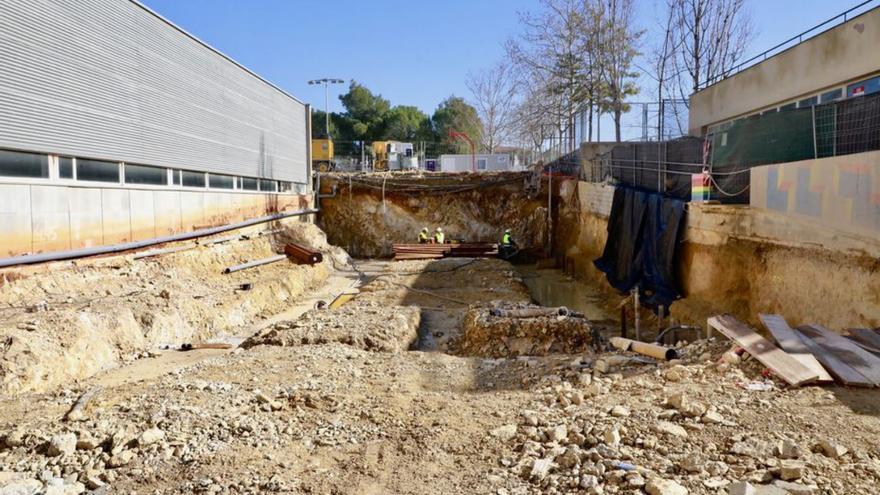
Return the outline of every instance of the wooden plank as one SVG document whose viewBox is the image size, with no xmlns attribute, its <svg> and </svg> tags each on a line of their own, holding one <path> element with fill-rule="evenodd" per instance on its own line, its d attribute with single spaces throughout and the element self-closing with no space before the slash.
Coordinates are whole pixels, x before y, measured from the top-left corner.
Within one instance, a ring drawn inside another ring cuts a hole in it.
<svg viewBox="0 0 880 495">
<path fill-rule="evenodd" d="M 827 350 L 832 353 L 841 361 L 848 365 L 875 385 L 880 385 L 880 359 L 863 349 L 853 342 L 834 332 L 817 324 L 810 324 L 799 327 L 800 332 L 808 336 Z"/>
<path fill-rule="evenodd" d="M 849 335 L 844 337 L 846 338 L 854 343 L 863 349 L 868 351 L 876 355 L 880 355 L 880 349 L 875 348 L 861 342 L 855 339 L 850 335 Z"/>
<path fill-rule="evenodd" d="M 873 349 L 880 349 L 880 335 L 871 330 L 863 328 L 852 328 L 847 330 L 851 337 L 861 343 Z"/>
<path fill-rule="evenodd" d="M 709 326 L 735 341 L 760 362 L 769 368 L 789 385 L 796 386 L 814 382 L 820 377 L 814 372 L 764 338 L 751 328 L 730 315 L 720 315 L 709 318 L 707 322 Z"/>
<path fill-rule="evenodd" d="M 819 362 L 843 385 L 862 387 L 873 387 L 874 383 L 847 364 L 841 360 L 833 353 L 808 336 L 800 332 L 800 328 L 795 331 Z"/>
<path fill-rule="evenodd" d="M 829 383 L 834 381 L 833 377 L 827 371 L 810 351 L 802 340 L 788 324 L 782 316 L 773 314 L 759 314 L 759 318 L 763 324 L 772 335 L 782 349 L 806 367 L 818 375 L 818 382 L 823 383 Z"/>
</svg>

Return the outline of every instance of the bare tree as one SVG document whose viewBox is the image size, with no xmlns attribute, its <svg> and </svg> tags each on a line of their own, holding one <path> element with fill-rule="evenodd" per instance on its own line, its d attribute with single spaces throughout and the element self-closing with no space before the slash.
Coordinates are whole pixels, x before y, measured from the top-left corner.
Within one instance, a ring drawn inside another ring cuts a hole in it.
<svg viewBox="0 0 880 495">
<path fill-rule="evenodd" d="M 586 90 L 583 35 L 585 17 L 584 0 L 541 0 L 542 10 L 536 15 L 520 13 L 520 21 L 524 29 L 519 37 L 507 43 L 508 56 L 531 81 L 532 86 L 541 88 L 551 111 L 558 111 L 557 131 L 560 141 L 567 134 L 567 149 L 574 149 L 574 125 L 576 116 L 585 100 Z"/>
<path fill-rule="evenodd" d="M 668 0 L 669 8 L 673 15 L 672 33 L 679 46 L 678 56 L 674 59 L 680 75 L 676 85 L 681 98 L 686 99 L 690 94 L 699 90 L 704 85 L 727 75 L 743 56 L 747 45 L 753 36 L 751 20 L 745 8 L 745 0 Z"/>
<path fill-rule="evenodd" d="M 523 85 L 523 96 L 514 111 L 513 124 L 511 130 L 512 138 L 526 145 L 536 156 L 540 154 L 544 144 L 556 131 L 558 124 L 558 111 L 559 105 L 558 100 L 554 106 L 554 100 L 548 101 L 547 96 L 542 87 Z"/>
<path fill-rule="evenodd" d="M 472 95 L 474 105 L 481 119 L 483 130 L 481 137 L 482 146 L 489 154 L 494 153 L 496 147 L 508 136 L 515 108 L 518 88 L 518 81 L 515 73 L 510 63 L 502 61 L 487 69 L 476 73 L 469 74 L 466 84 Z"/>
</svg>

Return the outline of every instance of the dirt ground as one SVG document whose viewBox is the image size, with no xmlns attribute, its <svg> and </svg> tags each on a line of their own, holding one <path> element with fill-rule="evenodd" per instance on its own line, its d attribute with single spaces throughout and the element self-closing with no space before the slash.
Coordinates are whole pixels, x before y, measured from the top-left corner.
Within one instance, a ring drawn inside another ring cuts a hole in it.
<svg viewBox="0 0 880 495">
<path fill-rule="evenodd" d="M 762 377 L 762 368 L 749 358 L 730 355 L 730 342 L 718 340 L 681 344 L 682 361 L 661 364 L 638 356 L 593 351 L 504 358 L 455 355 L 466 310 L 472 305 L 527 304 L 530 295 L 518 272 L 504 261 L 452 259 L 439 261 L 367 262 L 329 274 L 328 282 L 298 299 L 299 307 L 268 313 L 248 345 L 229 351 L 164 352 L 61 388 L 0 398 L 0 493 L 273 493 L 358 494 L 485 493 L 489 494 L 572 493 L 725 494 L 734 492 L 738 483 L 751 482 L 753 493 L 870 494 L 880 481 L 880 395 L 875 391 L 812 386 L 791 390 Z M 353 285 L 353 272 L 362 284 L 358 297 L 338 309 L 306 310 L 308 303 Z M 64 421 L 64 416 L 82 392 L 100 386 L 80 421 Z"/>
</svg>

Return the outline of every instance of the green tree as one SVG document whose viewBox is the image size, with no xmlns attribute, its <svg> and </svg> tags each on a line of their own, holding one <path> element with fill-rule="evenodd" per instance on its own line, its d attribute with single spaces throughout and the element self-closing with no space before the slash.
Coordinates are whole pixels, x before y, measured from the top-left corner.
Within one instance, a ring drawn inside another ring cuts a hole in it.
<svg viewBox="0 0 880 495">
<path fill-rule="evenodd" d="M 311 128 L 312 138 L 322 138 L 326 133 L 326 127 L 325 112 L 320 110 L 313 110 L 311 121 L 312 123 Z M 330 134 L 334 140 L 339 140 L 339 130 L 337 127 L 336 122 L 340 117 L 336 114 L 331 112 L 329 126 L 330 130 Z"/>
<path fill-rule="evenodd" d="M 429 122 L 429 117 L 423 112 L 416 107 L 399 105 L 392 108 L 384 117 L 384 139 L 408 142 L 414 142 L 424 138 L 425 125 Z"/>
<path fill-rule="evenodd" d="M 384 130 L 385 118 L 390 109 L 390 102 L 377 94 L 373 94 L 370 90 L 356 82 L 352 81 L 348 92 L 339 97 L 346 111 L 341 117 L 347 121 L 339 126 L 341 130 L 351 132 L 348 136 L 340 136 L 345 140 L 381 140 L 384 136 Z"/>
<path fill-rule="evenodd" d="M 469 146 L 458 140 L 451 139 L 448 133 L 452 130 L 466 134 L 476 144 L 480 143 L 482 125 L 475 108 L 469 104 L 462 97 L 450 96 L 439 105 L 432 117 L 432 124 L 435 135 L 440 141 L 461 153 L 470 152 Z"/>
</svg>

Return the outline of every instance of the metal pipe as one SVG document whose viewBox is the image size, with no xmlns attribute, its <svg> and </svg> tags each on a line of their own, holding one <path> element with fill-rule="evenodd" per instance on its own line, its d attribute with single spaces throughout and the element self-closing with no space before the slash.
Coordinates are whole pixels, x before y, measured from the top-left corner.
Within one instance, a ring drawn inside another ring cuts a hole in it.
<svg viewBox="0 0 880 495">
<path fill-rule="evenodd" d="M 317 209 L 306 209 L 285 213 L 280 213 L 227 225 L 167 236 L 113 245 L 29 255 L 0 259 L 0 268 L 19 265 L 39 263 L 114 253 L 142 248 L 158 244 L 187 240 L 219 233 L 291 217 L 318 213 Z"/>
<path fill-rule="evenodd" d="M 286 254 L 282 254 L 267 258 L 252 261 L 238 265 L 231 266 L 224 269 L 222 273 L 227 274 L 251 268 L 284 260 L 288 258 Z"/>
<path fill-rule="evenodd" d="M 184 246 L 180 246 L 163 249 L 152 250 L 134 255 L 132 259 L 136 260 L 160 255 L 173 253 L 196 248 L 198 245 L 186 245 Z"/>
<path fill-rule="evenodd" d="M 227 242 L 238 239 L 242 236 L 236 235 L 230 235 L 232 236 L 227 236 L 219 238 L 214 239 L 210 239 L 203 242 L 199 242 L 199 244 L 206 246 Z"/>
</svg>

